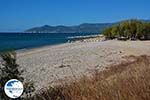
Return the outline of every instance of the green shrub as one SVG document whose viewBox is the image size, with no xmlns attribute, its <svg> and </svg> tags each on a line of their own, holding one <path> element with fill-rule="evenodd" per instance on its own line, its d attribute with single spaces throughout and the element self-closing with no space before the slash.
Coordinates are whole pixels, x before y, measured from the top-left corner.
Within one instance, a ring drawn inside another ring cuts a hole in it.
<svg viewBox="0 0 150 100">
<path fill-rule="evenodd" d="M 106 37 L 108 39 L 120 38 L 123 37 L 129 39 L 139 39 L 146 38 L 145 36 L 148 34 L 150 34 L 150 23 L 145 22 L 137 20 L 126 20 L 128 21 L 124 21 L 120 23 L 118 23 L 118 24 L 108 28 L 103 31 L 103 33 Z"/>
</svg>

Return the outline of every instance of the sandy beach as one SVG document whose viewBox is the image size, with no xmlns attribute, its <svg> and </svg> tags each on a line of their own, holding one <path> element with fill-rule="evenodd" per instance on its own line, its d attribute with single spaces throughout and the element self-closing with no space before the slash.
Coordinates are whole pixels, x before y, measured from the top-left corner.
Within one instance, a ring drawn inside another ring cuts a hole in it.
<svg viewBox="0 0 150 100">
<path fill-rule="evenodd" d="M 149 55 L 150 53 L 150 41 L 127 41 L 107 40 L 109 41 L 97 42 L 83 42 L 67 43 L 59 45 L 42 47 L 40 48 L 31 49 L 19 52 L 17 52 L 17 62 L 24 71 L 23 75 L 26 81 L 33 81 L 37 90 L 60 82 L 60 80 L 64 80 L 67 82 L 74 77 L 78 78 L 83 75 L 91 75 L 94 70 L 98 70 L 100 71 L 105 69 L 105 67 L 111 64 L 118 64 L 122 61 L 127 60 L 123 58 L 125 57 L 123 56 L 136 55 Z"/>
</svg>

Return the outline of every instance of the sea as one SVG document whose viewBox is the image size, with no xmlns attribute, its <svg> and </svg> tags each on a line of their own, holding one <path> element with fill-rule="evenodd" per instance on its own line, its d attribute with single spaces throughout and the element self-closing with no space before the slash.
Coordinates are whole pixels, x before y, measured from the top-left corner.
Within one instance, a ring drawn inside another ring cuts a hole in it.
<svg viewBox="0 0 150 100">
<path fill-rule="evenodd" d="M 4 51 L 13 50 L 21 50 L 31 48 L 35 48 L 43 46 L 51 45 L 55 45 L 70 42 L 68 41 L 73 41 L 77 38 L 76 37 L 88 36 L 93 35 L 98 35 L 98 33 L 0 33 L 0 52 Z"/>
</svg>

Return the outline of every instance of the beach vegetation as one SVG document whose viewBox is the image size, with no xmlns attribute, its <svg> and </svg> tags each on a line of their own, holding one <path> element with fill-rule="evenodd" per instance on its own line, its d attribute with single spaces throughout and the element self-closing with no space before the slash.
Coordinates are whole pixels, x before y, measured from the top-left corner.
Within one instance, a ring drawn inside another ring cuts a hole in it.
<svg viewBox="0 0 150 100">
<path fill-rule="evenodd" d="M 133 40 L 140 39 L 138 40 L 146 39 L 150 39 L 150 23 L 134 19 L 129 20 L 123 21 L 119 23 L 107 28 L 102 32 L 106 37 L 108 39 L 113 39 L 115 38 L 120 39 L 124 39 L 129 40 L 127 39 Z"/>
<path fill-rule="evenodd" d="M 16 53 L 13 51 L 9 52 L 4 52 L 0 54 L 1 59 L 0 70 L 0 82 L 1 86 L 0 99 L 3 100 L 9 100 L 9 99 L 6 95 L 4 91 L 4 87 L 5 83 L 11 79 L 17 79 L 23 82 L 24 79 L 21 75 L 22 71 L 20 69 L 19 71 L 19 66 L 16 62 Z"/>
<path fill-rule="evenodd" d="M 8 51 L 10 52 L 6 51 L 8 52 L 2 52 L 0 55 L 0 100 L 9 100 L 11 99 L 7 96 L 6 95 L 4 91 L 4 86 L 6 82 L 12 79 L 16 79 L 22 82 L 24 86 L 24 90 L 23 97 L 20 97 L 16 100 L 30 100 L 32 97 L 32 93 L 35 91 L 34 84 L 33 82 L 24 82 L 24 78 L 22 76 L 23 70 L 19 70 L 21 69 L 19 65 L 16 62 L 16 52 L 14 51 Z"/>
<path fill-rule="evenodd" d="M 108 66 L 104 71 L 94 71 L 92 76 L 90 77 L 85 77 L 87 76 L 82 77 L 79 81 L 76 80 L 69 84 L 62 84 L 57 86 L 49 87 L 51 88 L 41 90 L 35 94 L 35 100 L 149 100 L 150 96 L 149 92 L 150 90 L 150 57 L 145 55 L 143 55 L 138 57 L 132 56 L 126 57 L 124 57 L 130 61 L 122 62 L 121 64 Z"/>
</svg>

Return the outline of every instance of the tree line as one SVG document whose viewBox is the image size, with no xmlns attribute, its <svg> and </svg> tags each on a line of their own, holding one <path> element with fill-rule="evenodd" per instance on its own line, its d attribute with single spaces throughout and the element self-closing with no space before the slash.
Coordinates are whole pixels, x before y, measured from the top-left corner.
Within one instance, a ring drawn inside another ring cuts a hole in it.
<svg viewBox="0 0 150 100">
<path fill-rule="evenodd" d="M 106 36 L 107 39 L 112 39 L 116 38 L 121 39 L 121 38 L 128 39 L 148 39 L 150 35 L 150 23 L 148 22 L 146 22 L 134 19 L 130 19 L 132 20 L 127 20 L 114 25 L 110 27 L 105 29 L 102 33 Z"/>
</svg>

